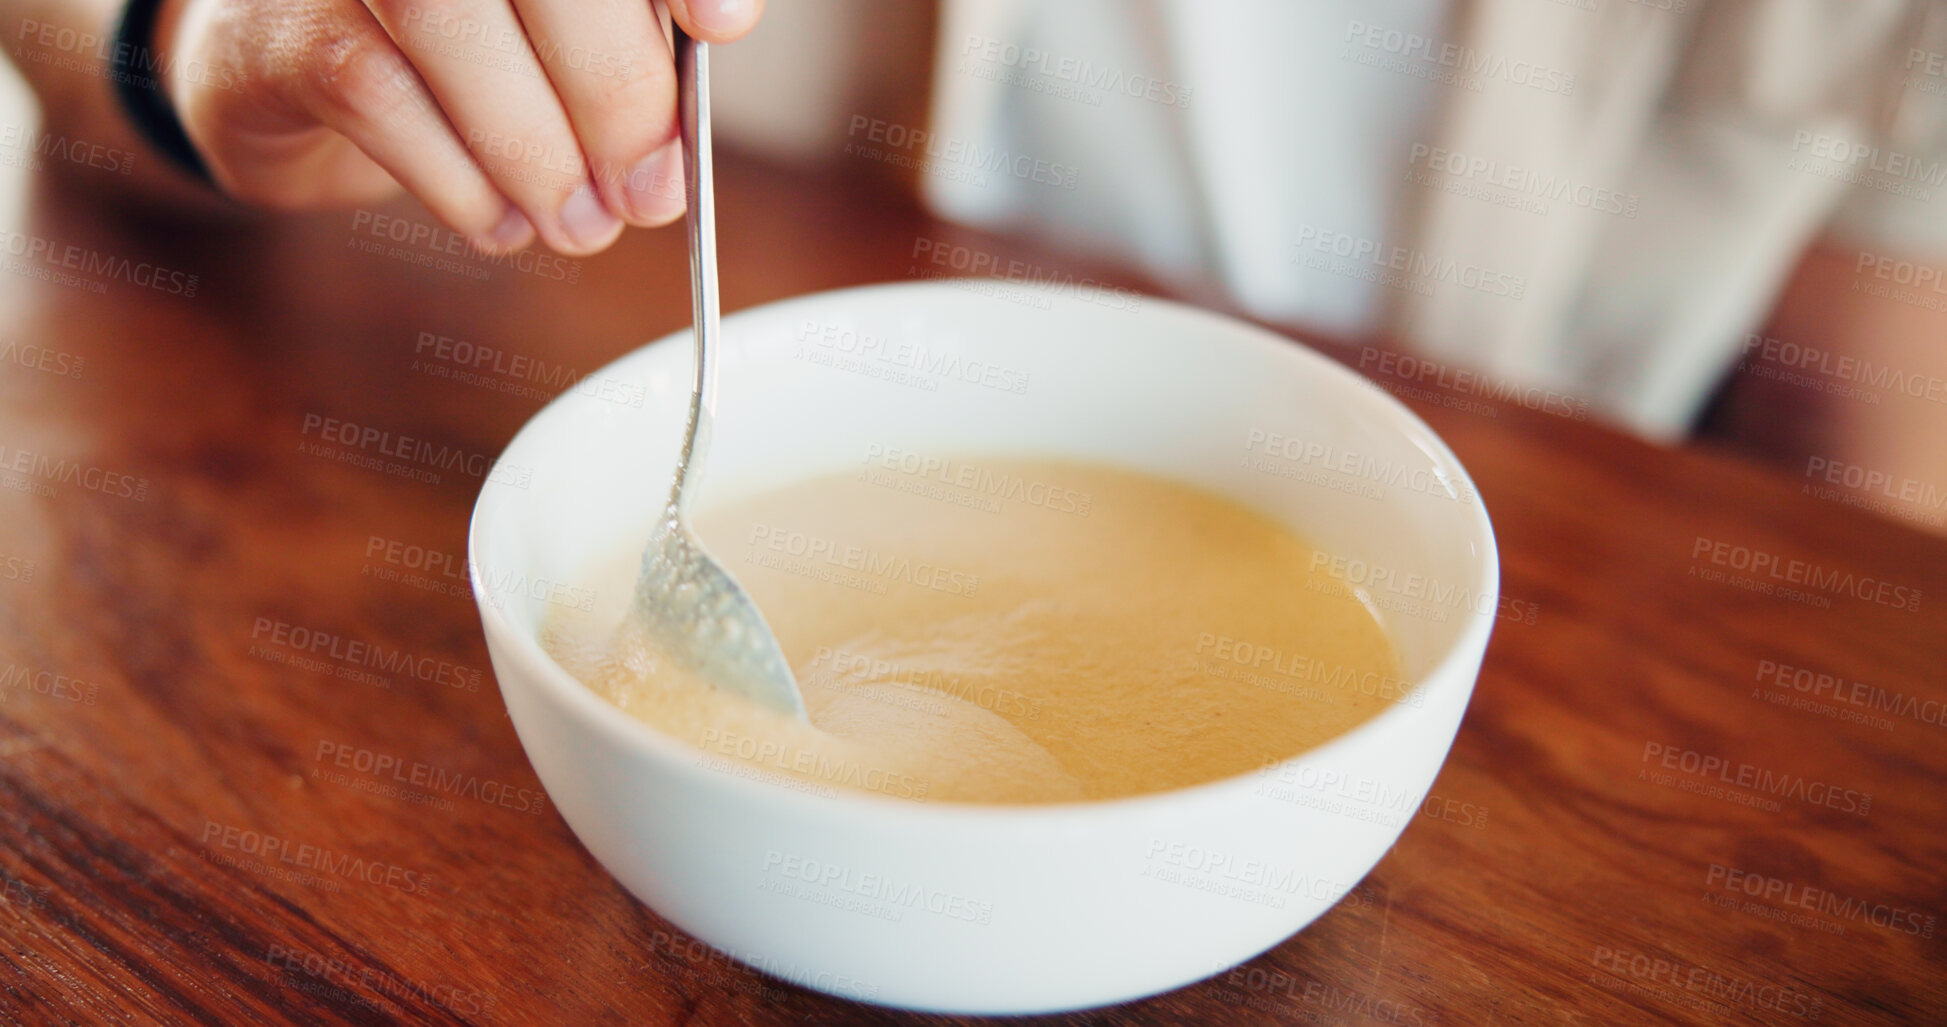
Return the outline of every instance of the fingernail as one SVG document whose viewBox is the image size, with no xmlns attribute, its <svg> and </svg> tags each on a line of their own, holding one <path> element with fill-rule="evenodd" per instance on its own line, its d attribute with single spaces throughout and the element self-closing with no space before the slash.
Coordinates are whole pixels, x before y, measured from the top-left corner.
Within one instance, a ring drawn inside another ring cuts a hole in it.
<svg viewBox="0 0 1947 1027">
<path fill-rule="evenodd" d="M 652 225 L 664 224 L 679 216 L 685 207 L 685 198 L 681 146 L 680 142 L 673 140 L 636 164 L 625 181 L 623 193 L 633 220 Z"/>
<path fill-rule="evenodd" d="M 520 209 L 510 204 L 498 225 L 493 230 L 489 238 L 494 249 L 501 250 L 512 250 L 521 248 L 531 241 L 534 231 L 532 224 Z"/>
<path fill-rule="evenodd" d="M 691 18 L 697 27 L 713 34 L 725 36 L 736 35 L 748 30 L 755 17 L 755 0 L 691 0 L 688 6 Z"/>
<path fill-rule="evenodd" d="M 592 250 L 607 245 L 619 232 L 623 223 L 610 212 L 595 193 L 591 185 L 585 183 L 564 202 L 560 212 L 562 226 L 570 238 L 577 246 Z"/>
</svg>

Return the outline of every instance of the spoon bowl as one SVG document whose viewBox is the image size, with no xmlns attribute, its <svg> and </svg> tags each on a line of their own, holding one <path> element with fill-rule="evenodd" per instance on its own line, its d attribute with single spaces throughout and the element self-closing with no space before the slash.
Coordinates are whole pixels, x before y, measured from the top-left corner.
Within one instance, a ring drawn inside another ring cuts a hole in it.
<svg viewBox="0 0 1947 1027">
<path fill-rule="evenodd" d="M 715 243 L 708 86 L 708 46 L 673 25 L 681 138 L 685 158 L 686 220 L 690 245 L 695 363 L 689 418 L 666 509 L 646 548 L 627 629 L 637 632 L 650 651 L 717 686 L 728 689 L 801 719 L 807 719 L 802 697 L 777 640 L 752 599 L 688 527 L 687 518 L 700 478 L 713 420 L 720 324 Z"/>
</svg>

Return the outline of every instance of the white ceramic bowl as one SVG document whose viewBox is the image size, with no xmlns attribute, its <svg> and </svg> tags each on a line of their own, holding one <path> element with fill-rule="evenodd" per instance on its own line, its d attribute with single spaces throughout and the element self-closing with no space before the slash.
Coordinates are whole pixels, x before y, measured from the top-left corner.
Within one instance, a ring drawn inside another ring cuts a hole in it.
<svg viewBox="0 0 1947 1027">
<path fill-rule="evenodd" d="M 1106 802 L 1018 807 L 916 802 L 869 793 L 817 793 L 726 772 L 722 761 L 631 719 L 580 685 L 542 652 L 536 630 L 553 603 L 579 604 L 592 562 L 643 538 L 664 496 L 685 415 L 692 354 L 687 330 L 625 356 L 550 403 L 512 441 L 474 510 L 470 541 L 473 582 L 496 677 L 525 751 L 565 820 L 594 856 L 635 895 L 686 932 L 769 974 L 847 998 L 924 1010 L 1019 1014 L 1107 1004 L 1173 989 L 1249 959 L 1309 924 L 1363 878 L 1419 810 L 1454 738 L 1482 660 L 1498 602 L 1498 562 L 1489 520 L 1458 460 L 1422 421 L 1362 377 L 1286 339 L 1226 317 L 1145 297 L 966 280 L 867 287 L 794 299 L 728 317 L 716 430 L 703 502 L 860 464 L 875 445 L 944 454 L 1041 453 L 1110 462 L 1187 480 L 1270 514 L 1345 561 L 1334 573 L 1369 596 L 1399 649 L 1412 695 L 1334 742 L 1257 772 L 1177 791 Z M 1223 657 L 1247 669 L 1262 656 L 1234 649 Z"/>
</svg>

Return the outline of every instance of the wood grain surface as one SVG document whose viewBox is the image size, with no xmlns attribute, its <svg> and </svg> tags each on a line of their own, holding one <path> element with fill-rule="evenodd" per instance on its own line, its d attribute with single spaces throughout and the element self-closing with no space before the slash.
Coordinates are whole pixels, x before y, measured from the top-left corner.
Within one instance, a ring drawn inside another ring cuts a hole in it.
<svg viewBox="0 0 1947 1027">
<path fill-rule="evenodd" d="M 762 976 L 686 937 L 626 894 L 583 850 L 542 795 L 501 706 L 464 576 L 464 535 L 482 464 L 463 460 L 428 482 L 372 470 L 315 446 L 317 417 L 376 427 L 490 459 L 560 385 L 430 357 L 422 338 L 464 340 L 584 373 L 689 319 L 682 233 L 636 232 L 600 259 L 498 265 L 444 251 L 443 232 L 412 206 L 209 228 L 147 221 L 101 208 L 88 185 L 48 179 L 13 232 L 130 261 L 65 269 L 45 256 L 11 256 L 0 293 L 0 1023 L 868 1024 L 964 1022 L 851 1004 Z M 1589 422 L 1394 373 L 1378 348 L 1330 347 L 1419 408 L 1472 470 L 1496 523 L 1507 597 L 1470 711 L 1432 797 L 1369 879 L 1315 925 L 1244 967 L 1152 1000 L 1045 1021 L 1079 1024 L 1947 1023 L 1946 788 L 1947 544 L 1720 453 L 1651 447 Z M 842 285 L 915 277 L 915 246 L 952 243 L 1066 272 L 1087 270 L 1051 254 L 942 226 L 887 190 L 725 158 L 719 190 L 726 310 Z M 407 650 L 414 664 L 370 679 L 289 645 L 297 631 Z M 428 767 L 456 785 L 425 804 L 331 758 L 345 747 Z"/>
</svg>

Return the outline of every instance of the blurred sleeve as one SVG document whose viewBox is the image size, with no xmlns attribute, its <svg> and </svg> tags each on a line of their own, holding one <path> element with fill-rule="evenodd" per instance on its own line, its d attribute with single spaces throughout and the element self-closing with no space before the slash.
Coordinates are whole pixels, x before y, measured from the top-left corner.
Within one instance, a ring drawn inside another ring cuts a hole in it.
<svg viewBox="0 0 1947 1027">
<path fill-rule="evenodd" d="M 945 0 L 934 72 L 932 135 L 911 149 L 929 202 L 946 217 L 1120 258 L 1194 296 L 1219 296 L 1260 318 L 1339 336 L 1389 335 L 1444 363 L 1484 372 L 1481 380 L 1569 394 L 1609 421 L 1655 439 L 1681 437 L 1778 296 L 1804 249 L 1829 228 L 1903 249 L 1941 245 L 1942 101 L 1947 88 L 1940 0 L 1317 0 L 1301 4 L 1248 0 L 1201 6 L 1175 0 Z"/>
<path fill-rule="evenodd" d="M 1306 240 L 1368 253 L 1386 243 L 1398 214 L 1393 195 L 1405 159 L 1435 108 L 1446 68 L 1358 42 L 1370 29 L 1390 44 L 1422 50 L 1444 46 L 1450 5 L 1444 0 L 1232 0 L 1214 4 L 1169 0 L 945 0 L 934 70 L 932 138 L 908 149 L 925 164 L 921 180 L 928 203 L 948 218 L 994 230 L 1033 234 L 1049 245 L 1117 259 L 1192 296 L 1219 296 L 1258 317 L 1335 334 L 1365 333 L 1375 325 L 1389 289 L 1366 270 L 1304 261 L 1300 248 Z"/>
<path fill-rule="evenodd" d="M 1873 133 L 1861 140 L 1813 140 L 1827 152 L 1821 165 L 1851 184 L 1829 229 L 1832 235 L 1855 245 L 1938 262 L 1947 259 L 1947 4 L 1927 3 L 1916 14 L 1913 27 L 1890 53 Z"/>
<path fill-rule="evenodd" d="M 1451 148 L 1517 162 L 1552 180 L 1595 184 L 1629 200 L 1624 211 L 1555 202 L 1543 217 L 1524 219 L 1446 194 L 1426 206 L 1415 224 L 1415 244 L 1430 250 L 1466 252 L 1521 276 L 1527 287 L 1519 304 L 1458 289 L 1400 304 L 1395 330 L 1420 347 L 1514 379 L 1548 385 L 1582 397 L 1603 417 L 1653 439 L 1683 436 L 1736 356 L 1745 334 L 1762 323 L 1806 247 L 1869 179 L 1871 157 L 1856 165 L 1831 154 L 1884 152 L 1889 110 L 1901 105 L 1902 65 L 1929 0 L 1769 0 L 1763 2 L 1675 0 L 1663 4 L 1607 3 L 1556 42 L 1578 46 L 1562 58 L 1578 71 L 1577 99 L 1567 106 L 1526 98 L 1529 110 L 1513 111 L 1490 96 L 1458 96 L 1442 117 L 1442 140 Z M 1520 0 L 1478 0 L 1468 42 L 1484 49 L 1542 45 Z M 1930 200 L 1905 195 L 1903 217 L 1935 217 Z"/>
</svg>

